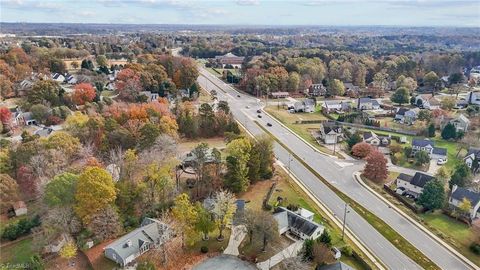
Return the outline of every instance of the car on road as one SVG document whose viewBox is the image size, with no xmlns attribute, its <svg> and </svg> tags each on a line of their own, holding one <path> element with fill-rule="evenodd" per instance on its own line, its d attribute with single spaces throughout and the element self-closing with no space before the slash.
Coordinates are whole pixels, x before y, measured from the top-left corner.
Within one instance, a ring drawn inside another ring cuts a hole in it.
<svg viewBox="0 0 480 270">
<path fill-rule="evenodd" d="M 437 165 L 443 165 L 447 163 L 447 158 L 443 159 L 445 158 L 439 158 L 437 161 Z"/>
<path fill-rule="evenodd" d="M 239 98 L 242 96 L 238 95 L 236 96 Z"/>
<path fill-rule="evenodd" d="M 248 109 L 251 107 L 247 106 L 245 107 Z"/>
<path fill-rule="evenodd" d="M 261 113 L 261 110 L 259 109 L 258 108 L 257 113 Z"/>
<path fill-rule="evenodd" d="M 262 115 L 257 115 L 258 118 L 262 118 Z"/>
<path fill-rule="evenodd" d="M 273 125 L 271 123 L 267 123 L 267 126 L 271 127 Z"/>
</svg>

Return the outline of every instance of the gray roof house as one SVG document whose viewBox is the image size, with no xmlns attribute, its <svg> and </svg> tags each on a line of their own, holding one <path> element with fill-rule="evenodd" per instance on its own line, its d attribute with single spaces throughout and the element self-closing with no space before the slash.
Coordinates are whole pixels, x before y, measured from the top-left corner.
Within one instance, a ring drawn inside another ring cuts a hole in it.
<svg viewBox="0 0 480 270">
<path fill-rule="evenodd" d="M 327 100 L 322 103 L 322 110 L 327 113 L 334 112 L 339 112 L 348 111 L 352 109 L 352 103 L 353 102 L 349 101 L 328 100 Z"/>
<path fill-rule="evenodd" d="M 320 128 L 318 134 L 319 134 L 319 138 L 324 141 L 325 144 L 334 144 L 340 142 L 343 138 L 343 131 L 341 126 L 331 122 L 326 122 L 322 124 L 320 124 Z"/>
<path fill-rule="evenodd" d="M 405 108 L 403 106 L 402 108 L 398 108 L 398 109 L 395 115 L 395 120 L 401 123 L 408 124 L 412 124 L 416 121 L 417 115 L 417 110 Z"/>
<path fill-rule="evenodd" d="M 376 110 L 380 109 L 380 103 L 376 100 L 371 98 L 365 97 L 363 98 L 359 98 L 357 102 L 357 109 L 360 110 Z"/>
<path fill-rule="evenodd" d="M 447 156 L 447 149 L 445 148 L 435 147 L 435 142 L 427 139 L 423 139 L 415 138 L 412 141 L 412 153 L 413 155 L 417 152 L 422 150 L 427 152 L 432 159 L 446 158 Z"/>
<path fill-rule="evenodd" d="M 307 94 L 310 96 L 314 97 L 323 96 L 325 95 L 327 91 L 324 85 L 320 83 L 321 84 L 312 84 L 307 90 Z"/>
<path fill-rule="evenodd" d="M 145 218 L 140 227 L 121 237 L 105 247 L 104 252 L 106 257 L 123 267 L 134 261 L 139 256 L 151 249 L 156 248 L 165 243 L 170 238 L 171 232 L 169 226 L 153 218 Z"/>
<path fill-rule="evenodd" d="M 300 238 L 304 240 L 307 239 L 311 239 L 313 240 L 317 238 L 322 234 L 324 230 L 324 226 L 318 224 L 311 220 L 312 219 L 311 215 L 307 217 L 301 215 L 305 212 L 300 211 L 296 213 L 287 209 L 283 207 L 280 207 L 276 209 L 274 216 L 278 224 L 279 233 L 283 234 L 288 232 L 295 236 Z"/>
<path fill-rule="evenodd" d="M 473 163 L 476 158 L 478 162 L 479 160 L 480 162 L 480 148 L 478 148 L 470 147 L 466 156 L 464 157 L 464 161 L 468 167 L 472 169 Z"/>
<path fill-rule="evenodd" d="M 398 176 L 396 180 L 397 190 L 396 192 L 398 193 L 402 192 L 411 195 L 417 199 L 423 191 L 424 186 L 431 180 L 436 179 L 432 176 L 420 172 L 416 172 L 414 176 L 412 176 L 402 173 Z"/>
<path fill-rule="evenodd" d="M 461 203 L 465 199 L 469 200 L 472 206 L 470 210 L 470 218 L 473 219 L 480 217 L 480 193 L 472 191 L 472 190 L 454 185 L 452 188 L 452 193 L 449 199 L 449 204 L 453 207 L 458 208 Z"/>
<path fill-rule="evenodd" d="M 391 140 L 392 139 L 388 136 L 381 136 L 371 131 L 365 131 L 367 132 L 363 132 L 363 141 L 371 145 L 376 146 L 387 146 L 390 144 Z"/>
<path fill-rule="evenodd" d="M 470 123 L 470 121 L 465 115 L 461 114 L 458 117 L 454 118 L 448 118 L 443 120 L 441 126 L 442 130 L 443 128 L 443 127 L 449 123 L 450 123 L 455 127 L 457 132 L 461 131 L 462 132 L 466 133 L 468 130 Z"/>
</svg>

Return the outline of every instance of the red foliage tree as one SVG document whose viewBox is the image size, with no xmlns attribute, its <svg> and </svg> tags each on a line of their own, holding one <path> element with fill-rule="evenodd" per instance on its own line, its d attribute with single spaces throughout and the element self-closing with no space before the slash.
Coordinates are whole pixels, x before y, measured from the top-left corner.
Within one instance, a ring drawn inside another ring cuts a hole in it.
<svg viewBox="0 0 480 270">
<path fill-rule="evenodd" d="M 17 171 L 17 183 L 21 192 L 26 200 L 30 200 L 36 198 L 38 194 L 38 182 L 36 177 L 34 176 L 33 171 L 30 167 L 25 166 L 21 166 Z"/>
<path fill-rule="evenodd" d="M 87 102 L 92 102 L 96 95 L 96 92 L 92 85 L 88 83 L 80 83 L 75 86 L 75 91 L 73 95 L 73 101 L 78 105 L 83 105 Z"/>
<path fill-rule="evenodd" d="M 365 142 L 361 142 L 356 144 L 352 147 L 352 154 L 357 157 L 362 158 L 364 158 L 368 156 L 374 149 L 371 145 Z"/>
<path fill-rule="evenodd" d="M 0 107 L 0 120 L 3 125 L 4 123 L 4 125 L 9 123 L 11 119 L 11 115 L 12 115 L 9 109 L 5 107 Z"/>
<path fill-rule="evenodd" d="M 119 93 L 119 97 L 123 100 L 130 101 L 134 101 L 139 93 L 142 89 L 142 85 L 140 79 L 140 75 L 135 71 L 129 68 L 125 68 L 118 73 L 117 78 L 116 87 Z"/>
<path fill-rule="evenodd" d="M 380 183 L 387 179 L 388 174 L 387 165 L 387 161 L 383 154 L 377 150 L 373 150 L 366 158 L 366 164 L 363 173 L 364 176 L 369 179 L 375 182 Z"/>
</svg>

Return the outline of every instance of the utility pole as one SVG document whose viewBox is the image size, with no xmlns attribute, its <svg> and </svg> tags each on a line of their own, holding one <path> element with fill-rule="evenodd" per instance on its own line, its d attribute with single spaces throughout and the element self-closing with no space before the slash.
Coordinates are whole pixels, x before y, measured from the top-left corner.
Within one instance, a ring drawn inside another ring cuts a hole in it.
<svg viewBox="0 0 480 270">
<path fill-rule="evenodd" d="M 344 238 L 345 231 L 346 221 L 347 213 L 349 213 L 348 208 L 349 204 L 348 206 L 348 203 L 345 203 L 344 216 L 343 220 L 342 235 L 342 241 Z"/>
</svg>

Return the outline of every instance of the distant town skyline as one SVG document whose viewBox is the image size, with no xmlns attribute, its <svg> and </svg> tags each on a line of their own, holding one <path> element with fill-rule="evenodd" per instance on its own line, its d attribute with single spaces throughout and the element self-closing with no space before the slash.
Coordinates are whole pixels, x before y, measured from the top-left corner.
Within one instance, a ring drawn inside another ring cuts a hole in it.
<svg viewBox="0 0 480 270">
<path fill-rule="evenodd" d="M 288 1 L 266 0 L 221 0 L 207 1 L 167 0 L 81 0 L 77 1 L 67 0 L 36 1 L 32 0 L 0 0 L 0 22 L 67 23 L 108 23 L 157 24 L 195 24 L 248 25 L 322 25 L 345 26 L 372 25 L 399 26 L 455 26 L 476 27 L 480 26 L 480 1 L 470 0 L 368 0 L 364 1 L 356 0 L 308 0 Z"/>
</svg>

